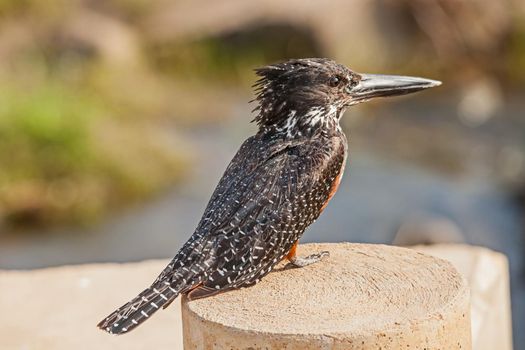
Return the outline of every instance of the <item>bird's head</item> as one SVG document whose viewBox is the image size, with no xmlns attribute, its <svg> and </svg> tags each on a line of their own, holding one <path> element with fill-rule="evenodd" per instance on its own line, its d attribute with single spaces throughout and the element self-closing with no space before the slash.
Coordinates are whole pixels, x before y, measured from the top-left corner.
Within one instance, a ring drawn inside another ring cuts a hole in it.
<svg viewBox="0 0 525 350">
<path fill-rule="evenodd" d="M 269 128 L 284 132 L 291 136 L 308 134 L 327 126 L 337 126 L 340 117 L 347 107 L 373 98 L 406 94 L 441 85 L 439 81 L 414 77 L 357 73 L 340 64 L 328 59 L 320 58 L 311 58 L 307 59 L 297 59 L 256 69 L 256 74 L 260 77 L 255 85 L 258 105 L 256 109 L 258 113 L 254 120 L 260 127 Z"/>
</svg>

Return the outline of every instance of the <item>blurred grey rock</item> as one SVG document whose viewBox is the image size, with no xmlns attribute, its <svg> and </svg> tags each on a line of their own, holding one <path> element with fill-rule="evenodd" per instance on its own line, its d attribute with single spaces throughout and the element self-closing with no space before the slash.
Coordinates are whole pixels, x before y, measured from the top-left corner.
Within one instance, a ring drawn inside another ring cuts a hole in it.
<svg viewBox="0 0 525 350">
<path fill-rule="evenodd" d="M 419 215 L 408 219 L 401 225 L 397 232 L 392 244 L 404 246 L 423 244 L 452 243 L 462 243 L 466 241 L 461 230 L 454 222 L 447 218 L 425 215 Z"/>
<path fill-rule="evenodd" d="M 503 94 L 500 86 L 495 79 L 487 77 L 483 77 L 469 81 L 463 88 L 460 101 L 458 105 L 458 114 L 460 119 L 465 125 L 473 127 L 483 124 L 491 119 L 503 107 Z"/>
</svg>

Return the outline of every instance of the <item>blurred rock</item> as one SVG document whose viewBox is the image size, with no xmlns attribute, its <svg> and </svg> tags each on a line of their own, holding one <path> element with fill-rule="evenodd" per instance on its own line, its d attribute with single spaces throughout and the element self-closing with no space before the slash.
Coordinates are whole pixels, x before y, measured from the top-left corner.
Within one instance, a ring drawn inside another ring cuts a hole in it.
<svg viewBox="0 0 525 350">
<path fill-rule="evenodd" d="M 406 2 L 419 26 L 424 33 L 430 38 L 438 53 L 445 59 L 458 55 L 464 55 L 471 52 L 496 54 L 503 40 L 508 34 L 512 21 L 511 1 L 507 0 L 499 1 L 471 0 L 471 1 L 437 0 L 430 1 L 424 0 L 406 1 Z"/>
<path fill-rule="evenodd" d="M 138 38 L 136 36 L 136 31 L 127 24 L 112 16 L 107 15 L 81 8 L 74 12 L 72 16 L 68 18 L 63 29 L 60 32 L 64 40 L 68 41 L 79 42 L 94 48 L 102 59 L 116 66 L 136 66 L 140 65 L 140 47 Z"/>
<path fill-rule="evenodd" d="M 0 65 L 0 73 L 1 75 L 6 68 L 4 62 L 9 62 L 18 52 L 34 48 L 35 44 L 35 40 L 34 33 L 23 22 L 11 19 L 3 19 L 0 23 L 0 62 L 4 63 Z"/>
<path fill-rule="evenodd" d="M 501 108 L 503 104 L 503 98 L 501 89 L 497 81 L 488 77 L 483 77 L 466 83 L 462 90 L 462 95 L 458 107 L 458 114 L 461 121 L 465 124 L 472 127 L 478 126 L 485 123 L 494 116 Z"/>
<path fill-rule="evenodd" d="M 204 0 L 192 1 L 184 0 L 170 3 L 158 2 L 150 17 L 143 20 L 146 31 L 152 41 L 163 43 L 174 41 L 191 41 L 227 33 L 238 32 L 257 26 L 272 24 L 287 24 L 309 29 L 325 55 L 340 60 L 352 60 L 352 65 L 378 64 L 384 60 L 382 42 L 383 34 L 375 19 L 375 3 L 366 1 L 352 1 L 336 0 L 331 2 L 294 0 L 290 1 L 266 0 L 251 1 L 233 0 L 226 2 L 209 2 Z"/>
<path fill-rule="evenodd" d="M 427 244 L 450 243 L 463 243 L 465 240 L 460 228 L 448 218 L 424 215 L 420 215 L 406 220 L 400 227 L 397 232 L 392 244 L 404 246 Z"/>
<path fill-rule="evenodd" d="M 521 185 L 525 184 L 525 150 L 516 146 L 508 145 L 502 148 L 499 153 L 497 159 L 497 165 L 499 176 L 504 182 L 512 187 L 518 187 Z"/>
</svg>

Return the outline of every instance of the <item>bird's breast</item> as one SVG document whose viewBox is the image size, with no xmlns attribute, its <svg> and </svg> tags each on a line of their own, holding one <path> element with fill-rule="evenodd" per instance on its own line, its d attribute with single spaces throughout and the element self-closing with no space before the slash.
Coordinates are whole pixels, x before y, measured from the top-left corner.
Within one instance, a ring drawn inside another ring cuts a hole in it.
<svg viewBox="0 0 525 350">
<path fill-rule="evenodd" d="M 320 209 L 320 213 L 324 210 L 337 191 L 341 182 L 345 167 L 347 155 L 347 149 L 346 138 L 342 137 L 337 139 L 334 143 L 333 153 L 332 153 L 322 180 L 325 184 L 326 192 L 324 201 Z"/>
</svg>

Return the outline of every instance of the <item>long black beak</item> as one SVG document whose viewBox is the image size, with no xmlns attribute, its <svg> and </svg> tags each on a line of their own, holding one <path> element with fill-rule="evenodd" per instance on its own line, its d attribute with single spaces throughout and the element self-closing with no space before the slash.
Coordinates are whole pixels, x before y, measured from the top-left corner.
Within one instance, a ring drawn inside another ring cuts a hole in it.
<svg viewBox="0 0 525 350">
<path fill-rule="evenodd" d="M 349 91 L 352 96 L 353 101 L 357 102 L 361 102 L 372 98 L 379 97 L 394 96 L 412 93 L 425 89 L 441 85 L 440 81 L 416 77 L 392 75 L 368 74 L 361 74 L 361 81 Z"/>
</svg>

